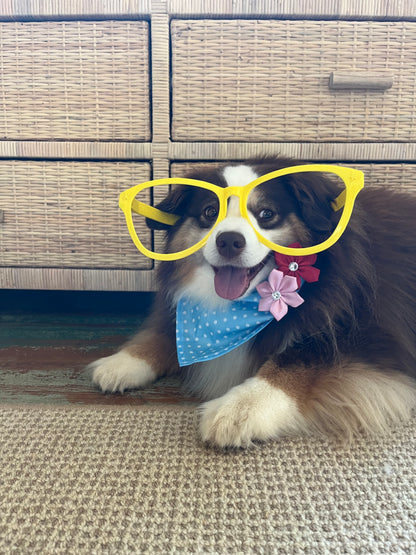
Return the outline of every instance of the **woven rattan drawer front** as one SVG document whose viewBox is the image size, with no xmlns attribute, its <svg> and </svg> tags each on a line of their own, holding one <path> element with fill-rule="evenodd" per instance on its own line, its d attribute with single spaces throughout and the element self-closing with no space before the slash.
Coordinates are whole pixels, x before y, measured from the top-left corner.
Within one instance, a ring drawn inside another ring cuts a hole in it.
<svg viewBox="0 0 416 555">
<path fill-rule="evenodd" d="M 379 164 L 369 163 L 363 164 L 339 164 L 359 169 L 363 171 L 365 176 L 365 186 L 381 186 L 391 188 L 395 190 L 412 192 L 416 194 L 416 164 L 389 164 L 383 163 Z M 187 162 L 183 163 L 175 163 L 171 165 L 171 175 L 175 177 L 183 177 L 198 169 L 212 169 L 216 164 L 212 162 Z"/>
<path fill-rule="evenodd" d="M 0 266 L 25 267 L 78 268 L 112 268 L 151 269 L 152 262 L 139 253 L 130 238 L 122 211 L 118 207 L 118 196 L 121 191 L 150 178 L 150 165 L 146 163 L 80 162 L 70 162 L 0 161 L 0 209 L 2 213 L 0 224 Z M 150 240 L 150 231 L 144 230 L 142 236 Z"/>
<path fill-rule="evenodd" d="M 416 22 L 228 20 L 173 20 L 172 25 L 172 66 L 173 71 L 172 138 L 179 141 L 414 141 L 416 137 Z M 331 72 L 353 72 L 365 79 L 381 72 L 393 77 L 393 86 L 385 91 L 355 88 L 335 90 L 329 88 Z"/>
<path fill-rule="evenodd" d="M 144 141 L 150 139 L 149 78 L 149 48 L 148 23 L 140 21 L 78 21 L 50 22 L 14 22 L 0 23 L 0 138 L 13 140 L 28 139 L 96 140 L 103 141 L 119 140 L 130 141 Z"/>
</svg>

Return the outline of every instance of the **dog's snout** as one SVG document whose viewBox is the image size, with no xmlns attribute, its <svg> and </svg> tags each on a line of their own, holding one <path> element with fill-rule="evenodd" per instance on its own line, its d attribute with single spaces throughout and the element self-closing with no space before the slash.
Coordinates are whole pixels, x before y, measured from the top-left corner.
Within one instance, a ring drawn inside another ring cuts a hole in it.
<svg viewBox="0 0 416 555">
<path fill-rule="evenodd" d="M 246 244 L 245 237 L 241 233 L 232 231 L 220 233 L 216 238 L 216 243 L 219 254 L 228 259 L 232 259 L 240 254 L 244 248 Z"/>
</svg>

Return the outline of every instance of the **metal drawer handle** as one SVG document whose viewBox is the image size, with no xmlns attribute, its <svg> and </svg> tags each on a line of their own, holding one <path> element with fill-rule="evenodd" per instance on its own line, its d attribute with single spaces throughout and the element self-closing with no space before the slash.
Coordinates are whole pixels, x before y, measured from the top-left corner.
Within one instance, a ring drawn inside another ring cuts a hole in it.
<svg viewBox="0 0 416 555">
<path fill-rule="evenodd" d="M 360 90 L 367 89 L 383 91 L 392 87 L 393 83 L 393 75 L 388 72 L 351 72 L 338 71 L 334 72 L 331 72 L 329 80 L 329 88 L 333 90 L 352 89 Z"/>
</svg>

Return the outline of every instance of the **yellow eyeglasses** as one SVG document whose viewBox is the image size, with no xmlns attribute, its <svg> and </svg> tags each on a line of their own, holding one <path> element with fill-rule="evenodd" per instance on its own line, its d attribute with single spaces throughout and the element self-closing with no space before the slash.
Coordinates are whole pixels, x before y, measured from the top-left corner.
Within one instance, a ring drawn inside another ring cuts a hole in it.
<svg viewBox="0 0 416 555">
<path fill-rule="evenodd" d="M 140 252 L 153 259 L 162 261 L 177 260 L 192 254 L 205 245 L 217 226 L 226 216 L 229 197 L 238 197 L 241 216 L 249 222 L 260 242 L 272 250 L 283 254 L 303 256 L 320 252 L 332 246 L 341 236 L 345 230 L 351 216 L 356 197 L 364 185 L 364 173 L 356 169 L 323 164 L 312 164 L 288 167 L 268 173 L 241 187 L 233 186 L 224 188 L 207 182 L 186 178 L 169 178 L 150 181 L 136 185 L 120 194 L 119 205 L 124 213 L 131 238 Z M 328 191 L 330 208 L 340 214 L 325 238 L 316 244 L 301 248 L 292 248 L 275 243 L 270 239 L 273 220 L 271 193 L 280 183 L 284 184 L 289 176 L 295 175 L 300 177 L 309 178 L 309 183 L 313 183 L 312 177 L 323 179 L 330 184 Z M 180 216 L 156 208 L 152 205 L 169 192 L 169 187 L 176 185 L 186 186 L 200 197 L 198 208 L 201 220 L 199 225 L 194 244 L 177 252 L 163 252 L 162 242 L 145 245 L 139 238 L 137 231 L 145 230 L 145 218 L 166 226 L 173 226 L 180 220 Z M 253 215 L 253 205 L 258 208 L 258 225 L 254 225 L 255 217 L 249 218 L 248 205 Z"/>
</svg>

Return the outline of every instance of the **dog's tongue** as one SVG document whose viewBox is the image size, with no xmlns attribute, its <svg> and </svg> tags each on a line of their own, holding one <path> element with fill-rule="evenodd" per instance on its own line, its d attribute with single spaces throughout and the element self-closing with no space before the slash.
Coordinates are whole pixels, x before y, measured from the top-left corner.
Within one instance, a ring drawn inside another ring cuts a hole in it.
<svg viewBox="0 0 416 555">
<path fill-rule="evenodd" d="M 224 266 L 217 269 L 214 280 L 216 293 L 221 297 L 226 299 L 233 300 L 241 296 L 246 290 L 249 284 L 249 279 L 247 269 L 230 266 Z"/>
</svg>

